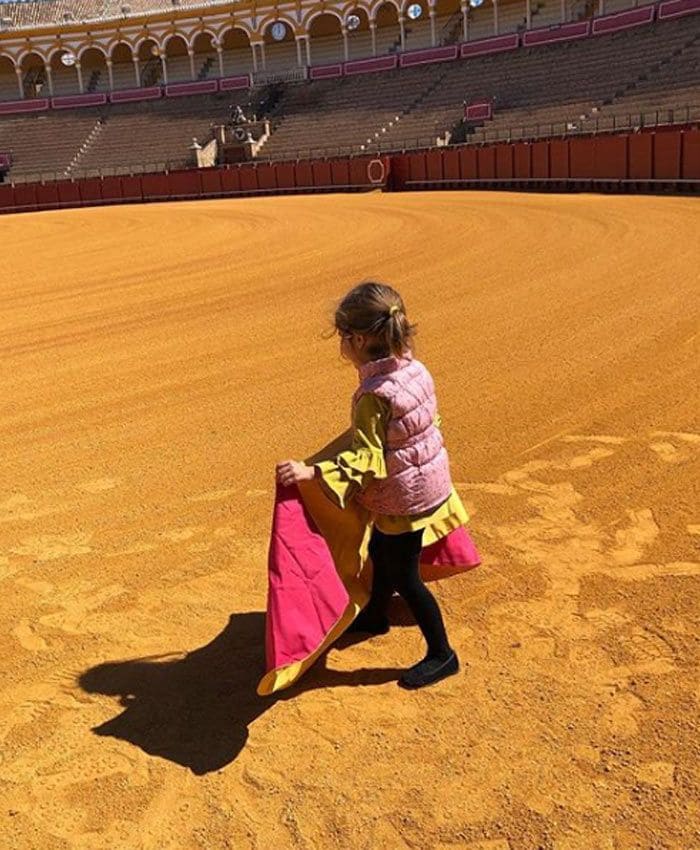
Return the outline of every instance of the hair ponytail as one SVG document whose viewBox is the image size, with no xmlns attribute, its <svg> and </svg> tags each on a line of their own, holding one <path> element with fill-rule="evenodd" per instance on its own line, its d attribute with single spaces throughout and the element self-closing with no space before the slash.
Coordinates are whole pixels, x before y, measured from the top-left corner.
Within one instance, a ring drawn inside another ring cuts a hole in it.
<svg viewBox="0 0 700 850">
<path fill-rule="evenodd" d="M 372 282 L 364 282 L 355 287 L 342 299 L 335 312 L 335 329 L 342 333 L 359 333 L 369 337 L 368 354 L 374 359 L 391 356 L 400 357 L 413 349 L 413 338 L 416 332 L 415 326 L 410 324 L 406 315 L 404 303 L 399 293 L 389 285 Z"/>
</svg>

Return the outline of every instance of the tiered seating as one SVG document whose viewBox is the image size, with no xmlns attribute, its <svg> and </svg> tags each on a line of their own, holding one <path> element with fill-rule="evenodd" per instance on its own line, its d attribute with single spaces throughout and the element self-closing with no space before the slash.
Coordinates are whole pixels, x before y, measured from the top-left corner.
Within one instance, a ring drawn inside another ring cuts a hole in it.
<svg viewBox="0 0 700 850">
<path fill-rule="evenodd" d="M 622 114 L 693 106 L 700 118 L 700 15 L 600 37 L 434 65 L 287 85 L 272 114 L 273 133 L 262 149 L 262 157 L 277 159 L 428 146 L 450 129 L 460 126 L 464 101 L 495 100 L 495 118 L 467 138 L 478 142 L 597 129 Z M 193 136 L 203 144 L 211 138 L 210 125 L 226 120 L 230 102 L 259 104 L 261 93 L 242 91 L 233 95 L 200 96 L 17 117 L 0 117 L 0 151 L 14 151 L 13 178 L 35 172 L 64 171 L 100 117 L 104 124 L 78 162 L 80 172 L 186 165 Z M 133 87 L 133 69 L 129 62 L 114 66 L 115 83 Z M 188 56 L 170 57 L 169 68 L 178 68 L 190 75 Z"/>
<path fill-rule="evenodd" d="M 283 158 L 296 155 L 299 151 L 320 150 L 334 146 L 357 149 L 370 137 L 408 107 L 417 94 L 406 85 L 400 73 L 382 73 L 380 86 L 376 75 L 364 75 L 304 84 L 290 87 L 280 107 L 283 113 L 271 137 L 262 150 L 266 157 Z M 409 77 L 425 80 L 435 71 L 428 66 L 411 72 Z"/>
<path fill-rule="evenodd" d="M 569 124 L 580 123 L 580 117 L 609 100 L 651 67 L 654 63 L 668 56 L 700 29 L 700 19 L 691 18 L 595 38 L 496 55 L 443 66 L 443 77 L 439 85 L 386 136 L 385 146 L 421 145 L 434 144 L 436 136 L 453 127 L 460 119 L 463 101 L 472 102 L 495 98 L 495 118 L 472 136 L 474 142 L 506 137 L 511 133 L 517 137 L 540 134 L 563 133 Z M 676 81 L 670 68 L 663 83 L 667 91 L 676 92 Z M 697 70 L 690 66 L 686 72 L 698 82 Z"/>
<path fill-rule="evenodd" d="M 97 141 L 80 159 L 80 169 L 86 171 L 112 170 L 139 165 L 153 169 L 184 167 L 189 161 L 189 147 L 195 137 L 204 145 L 211 137 L 211 125 L 227 120 L 231 103 L 239 103 L 245 107 L 248 102 L 248 92 L 240 92 L 238 98 L 220 95 L 186 97 L 160 101 L 130 104 L 112 105 L 101 111 L 106 120 Z"/>
<path fill-rule="evenodd" d="M 75 155 L 80 146 L 93 128 L 99 116 L 96 110 L 76 110 L 78 111 L 49 113 L 16 117 L 5 117 L 0 120 L 0 151 L 11 152 L 13 156 L 12 175 L 13 179 L 30 174 L 45 173 L 48 179 L 61 176 Z"/>
</svg>

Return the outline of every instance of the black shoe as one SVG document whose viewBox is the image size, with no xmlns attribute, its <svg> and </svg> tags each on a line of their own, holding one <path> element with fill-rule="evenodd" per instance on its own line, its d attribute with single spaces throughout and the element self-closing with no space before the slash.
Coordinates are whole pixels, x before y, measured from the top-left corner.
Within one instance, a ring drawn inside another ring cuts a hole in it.
<svg viewBox="0 0 700 850">
<path fill-rule="evenodd" d="M 417 689 L 437 682 L 459 671 L 459 662 L 456 654 L 453 650 L 446 659 L 428 656 L 422 661 L 407 670 L 399 679 L 399 685 L 407 689 Z"/>
<path fill-rule="evenodd" d="M 367 616 L 366 610 L 362 610 L 345 632 L 349 633 L 368 633 L 374 635 L 384 634 L 388 632 L 390 627 L 389 621 L 387 617 L 381 618 L 371 618 Z"/>
</svg>

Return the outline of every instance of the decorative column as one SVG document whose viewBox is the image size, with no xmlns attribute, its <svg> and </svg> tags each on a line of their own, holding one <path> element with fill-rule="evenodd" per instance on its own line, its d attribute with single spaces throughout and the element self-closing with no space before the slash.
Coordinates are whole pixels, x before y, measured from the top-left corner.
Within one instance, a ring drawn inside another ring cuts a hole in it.
<svg viewBox="0 0 700 850">
<path fill-rule="evenodd" d="M 309 34 L 304 36 L 306 48 L 306 60 L 307 66 L 311 66 L 310 38 Z"/>
<path fill-rule="evenodd" d="M 260 62 L 262 70 L 266 70 L 266 58 L 265 45 L 264 41 L 260 41 L 258 45 L 260 53 Z"/>
<path fill-rule="evenodd" d="M 222 45 L 217 45 L 216 47 L 219 69 L 219 74 L 221 78 L 225 75 L 224 71 L 223 50 Z"/>
<path fill-rule="evenodd" d="M 431 32 L 431 46 L 434 47 L 436 46 L 436 26 L 435 15 L 436 17 L 435 9 L 432 4 L 429 8 L 429 12 Z"/>
<path fill-rule="evenodd" d="M 498 0 L 492 0 L 493 4 L 493 9 L 494 31 L 494 35 L 499 35 L 498 5 Z"/>
<path fill-rule="evenodd" d="M 376 21 L 370 21 L 369 26 L 370 26 L 372 49 L 372 56 L 376 57 L 377 53 L 376 46 Z"/>
<path fill-rule="evenodd" d="M 82 94 L 84 93 L 84 88 L 81 64 L 79 60 L 75 64 L 77 75 L 79 93 Z"/>
<path fill-rule="evenodd" d="M 531 0 L 526 0 L 526 29 L 529 30 L 531 29 L 532 19 Z"/>
<path fill-rule="evenodd" d="M 190 66 L 191 76 L 191 80 L 195 82 L 196 75 L 195 70 L 195 66 L 194 51 L 192 48 L 188 48 L 188 53 Z"/>
<path fill-rule="evenodd" d="M 349 59 L 349 52 L 348 31 L 344 25 L 341 29 L 343 39 L 344 59 L 346 63 Z"/>
<path fill-rule="evenodd" d="M 113 69 L 113 64 L 111 58 L 106 58 L 106 64 L 108 76 L 108 80 L 109 90 L 114 90 Z"/>
<path fill-rule="evenodd" d="M 598 12 L 599 16 L 601 16 L 605 14 L 605 1 L 603 0 L 599 0 L 598 7 Z"/>
<path fill-rule="evenodd" d="M 161 63 L 163 84 L 167 86 L 168 85 L 168 81 L 167 64 L 165 54 L 159 56 Z"/>
<path fill-rule="evenodd" d="M 469 34 L 469 7 L 467 3 L 462 3 L 461 7 L 462 21 L 462 40 L 467 43 Z"/>
<path fill-rule="evenodd" d="M 48 85 L 49 94 L 52 96 L 54 95 L 53 85 L 52 72 L 50 64 L 46 63 L 44 67 L 46 78 Z"/>
<path fill-rule="evenodd" d="M 400 36 L 400 48 L 402 52 L 405 51 L 406 40 L 405 37 L 405 19 L 402 14 L 399 16 Z"/>
<path fill-rule="evenodd" d="M 141 87 L 140 70 L 139 63 L 139 59 L 137 55 L 133 55 L 132 59 L 134 66 L 135 77 L 136 87 Z"/>
<path fill-rule="evenodd" d="M 253 72 L 257 72 L 258 68 L 257 52 L 255 48 L 256 48 L 257 42 L 250 42 L 251 49 L 252 53 Z"/>
<path fill-rule="evenodd" d="M 565 23 L 566 19 L 566 0 L 561 0 L 561 24 Z"/>
<path fill-rule="evenodd" d="M 301 42 L 304 36 L 295 36 L 296 49 L 297 55 L 297 66 L 301 68 L 303 65 L 302 55 Z"/>
<path fill-rule="evenodd" d="M 20 98 L 24 100 L 24 88 L 22 78 L 22 71 L 21 67 L 16 67 L 15 71 L 17 78 L 19 93 Z"/>
</svg>

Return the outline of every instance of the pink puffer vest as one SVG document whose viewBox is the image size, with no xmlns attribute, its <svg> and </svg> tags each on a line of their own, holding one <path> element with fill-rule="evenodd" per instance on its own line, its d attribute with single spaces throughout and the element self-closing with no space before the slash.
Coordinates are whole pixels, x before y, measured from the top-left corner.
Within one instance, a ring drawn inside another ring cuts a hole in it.
<svg viewBox="0 0 700 850">
<path fill-rule="evenodd" d="M 391 415 L 386 434 L 385 459 L 388 475 L 386 479 L 373 480 L 358 496 L 360 503 L 375 514 L 410 515 L 422 513 L 440 504 L 448 498 L 452 488 L 448 459 L 441 432 L 434 423 L 437 406 L 433 379 L 425 366 L 408 354 L 401 358 L 391 357 L 369 362 L 360 367 L 360 385 L 353 397 L 353 408 L 363 394 L 371 392 L 390 404 Z"/>
</svg>

